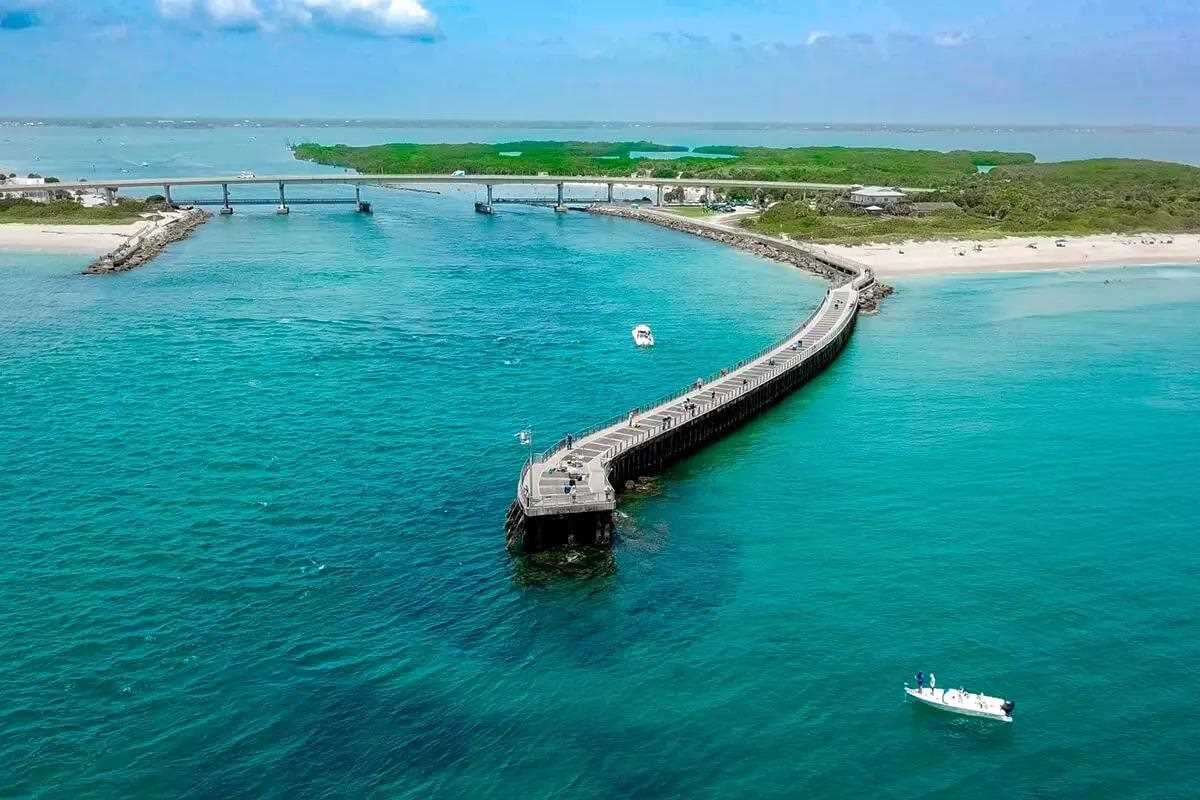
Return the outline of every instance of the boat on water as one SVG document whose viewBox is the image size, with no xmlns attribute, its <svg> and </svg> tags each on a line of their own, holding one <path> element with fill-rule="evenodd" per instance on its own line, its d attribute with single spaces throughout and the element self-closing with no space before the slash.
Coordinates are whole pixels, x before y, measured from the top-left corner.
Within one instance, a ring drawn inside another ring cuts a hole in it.
<svg viewBox="0 0 1200 800">
<path fill-rule="evenodd" d="M 247 179 L 252 179 L 256 177 L 255 172 L 248 170 L 244 170 L 239 172 L 237 176 L 238 178 Z"/>
<path fill-rule="evenodd" d="M 906 683 L 904 690 L 907 695 L 923 703 L 939 709 L 969 716 L 981 717 L 1011 723 L 1015 702 L 978 693 L 967 692 L 963 689 L 939 689 L 926 686 L 915 688 L 909 687 Z"/>
<path fill-rule="evenodd" d="M 649 347 L 655 345 L 655 340 L 652 332 L 649 326 L 644 324 L 639 324 L 632 329 L 631 333 L 634 343 L 639 347 Z"/>
</svg>

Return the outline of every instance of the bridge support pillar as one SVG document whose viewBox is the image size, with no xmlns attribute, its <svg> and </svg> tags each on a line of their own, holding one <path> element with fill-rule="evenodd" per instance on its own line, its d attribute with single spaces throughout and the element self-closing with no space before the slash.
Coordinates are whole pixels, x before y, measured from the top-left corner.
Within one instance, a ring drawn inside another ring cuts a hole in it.
<svg viewBox="0 0 1200 800">
<path fill-rule="evenodd" d="M 225 216 L 232 215 L 233 211 L 229 201 L 229 193 L 228 184 L 222 184 L 223 200 L 224 204 L 219 213 Z"/>
<path fill-rule="evenodd" d="M 475 209 L 476 213 L 488 215 L 493 214 L 493 186 L 486 183 L 486 202 L 475 201 Z"/>
<path fill-rule="evenodd" d="M 557 185 L 557 200 L 554 209 L 557 212 L 564 212 L 566 209 L 564 205 L 564 184 L 560 182 Z"/>
<path fill-rule="evenodd" d="M 286 215 L 290 213 L 290 210 L 286 203 L 284 184 L 281 180 L 278 185 L 279 191 L 279 205 L 276 213 L 280 215 Z"/>
<path fill-rule="evenodd" d="M 614 184 L 608 182 L 607 187 L 607 202 L 611 205 L 614 201 Z"/>
<path fill-rule="evenodd" d="M 173 207 L 174 204 L 171 193 L 171 188 L 170 184 L 164 184 L 164 195 L 166 202 L 169 207 Z"/>
<path fill-rule="evenodd" d="M 656 188 L 656 200 L 655 205 L 660 208 L 663 204 L 663 187 L 660 183 Z"/>
<path fill-rule="evenodd" d="M 371 203 L 361 199 L 361 187 L 359 184 L 355 184 L 355 196 L 356 208 L 359 213 L 368 214 L 374 213 L 372 211 Z"/>
<path fill-rule="evenodd" d="M 106 187 L 105 190 L 106 201 L 107 205 L 112 206 L 116 205 L 116 189 L 113 187 Z"/>
</svg>

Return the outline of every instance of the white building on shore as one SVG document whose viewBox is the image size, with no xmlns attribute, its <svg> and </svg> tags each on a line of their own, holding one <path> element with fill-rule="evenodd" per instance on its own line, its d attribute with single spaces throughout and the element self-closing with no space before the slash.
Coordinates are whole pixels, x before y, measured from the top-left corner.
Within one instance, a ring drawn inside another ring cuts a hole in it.
<svg viewBox="0 0 1200 800">
<path fill-rule="evenodd" d="M 865 186 L 852 189 L 849 198 L 849 204 L 864 208 L 875 206 L 881 209 L 888 209 L 893 208 L 906 200 L 907 195 L 897 188 L 876 186 Z"/>
<path fill-rule="evenodd" d="M 48 202 L 50 198 L 50 192 L 7 193 L 4 191 L 5 187 L 18 187 L 41 186 L 46 184 L 44 177 L 12 177 L 0 179 L 0 198 L 15 198 L 26 197 L 36 202 Z"/>
</svg>

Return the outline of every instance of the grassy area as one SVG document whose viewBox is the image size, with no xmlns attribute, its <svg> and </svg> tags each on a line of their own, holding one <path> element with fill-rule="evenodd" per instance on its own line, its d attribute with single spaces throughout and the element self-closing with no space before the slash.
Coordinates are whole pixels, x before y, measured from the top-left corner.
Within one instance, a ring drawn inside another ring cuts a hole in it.
<svg viewBox="0 0 1200 800">
<path fill-rule="evenodd" d="M 927 217 L 873 217 L 865 214 L 843 213 L 816 213 L 796 202 L 777 203 L 755 219 L 744 221 L 743 226 L 759 232 L 777 235 L 784 233 L 793 238 L 826 243 L 849 244 L 872 242 L 902 241 L 912 239 L 958 238 L 973 239 L 1006 235 L 987 220 L 964 213 L 950 213 Z"/>
<path fill-rule="evenodd" d="M 149 210 L 146 203 L 138 200 L 121 199 L 116 206 L 85 207 L 77 202 L 68 200 L 40 203 L 25 199 L 0 199 L 0 223 L 75 224 L 118 224 L 134 222 L 140 219 L 138 215 Z"/>
<path fill-rule="evenodd" d="M 1032 154 L 989 151 L 954 151 L 946 152 L 884 148 L 815 147 L 789 148 L 707 146 L 696 148 L 694 152 L 735 156 L 734 160 L 717 167 L 729 177 L 787 181 L 798 181 L 934 188 L 976 173 L 978 166 L 1033 164 L 1036 158 Z"/>
<path fill-rule="evenodd" d="M 1041 165 L 1033 164 L 1009 165 L 954 181 L 929 198 L 956 202 L 961 210 L 940 213 L 923 218 L 903 216 L 874 217 L 853 213 L 838 205 L 824 202 L 814 211 L 807 203 L 788 201 L 774 205 L 756 219 L 744 223 L 748 228 L 772 234 L 785 233 L 796 238 L 835 243 L 880 242 L 927 238 L 982 238 L 1021 234 L 1069 235 L 1094 233 L 1179 232 L 1200 231 L 1200 168 L 1169 163 L 1116 159 L 1101 159 Z"/>
<path fill-rule="evenodd" d="M 663 208 L 667 212 L 690 218 L 703 218 L 712 216 L 714 212 L 707 208 L 702 206 L 672 206 Z"/>
<path fill-rule="evenodd" d="M 309 143 L 294 146 L 295 157 L 329 165 L 352 168 L 363 173 L 448 174 L 460 169 L 473 174 L 531 174 L 616 176 L 699 177 L 939 187 L 975 173 L 977 165 L 1033 164 L 1035 158 L 1031 154 L 978 151 L 935 152 L 874 148 L 819 147 L 785 148 L 699 147 L 693 152 L 725 156 L 721 158 L 686 156 L 673 159 L 630 158 L 630 152 L 687 152 L 687 147 L 646 142 L 586 142 L 522 141 L 496 144 L 386 144 L 358 147 Z"/>
</svg>

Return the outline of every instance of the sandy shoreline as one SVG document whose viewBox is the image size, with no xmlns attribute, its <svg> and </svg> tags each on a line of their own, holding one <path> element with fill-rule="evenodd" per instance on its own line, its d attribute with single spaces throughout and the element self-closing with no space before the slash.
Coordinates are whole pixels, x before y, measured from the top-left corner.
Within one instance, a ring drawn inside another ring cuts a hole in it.
<svg viewBox="0 0 1200 800">
<path fill-rule="evenodd" d="M 148 234 L 157 228 L 163 227 L 181 218 L 185 212 L 163 212 L 160 220 L 145 219 L 125 224 L 72 224 L 8 223 L 0 224 L 0 251 L 71 253 L 98 256 L 109 252 L 137 236 Z"/>
<path fill-rule="evenodd" d="M 973 273 L 1070 269 L 1127 265 L 1200 264 L 1200 234 L 1149 234 L 1131 235 L 1107 234 L 1099 235 L 1062 237 L 1027 236 L 988 240 L 946 240 L 848 246 L 826 245 L 822 248 L 833 254 L 857 260 L 869 266 L 882 278 L 928 274 Z M 1060 237 L 1066 245 L 1059 248 L 1055 243 Z"/>
</svg>

